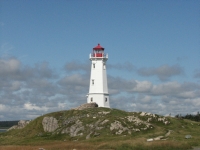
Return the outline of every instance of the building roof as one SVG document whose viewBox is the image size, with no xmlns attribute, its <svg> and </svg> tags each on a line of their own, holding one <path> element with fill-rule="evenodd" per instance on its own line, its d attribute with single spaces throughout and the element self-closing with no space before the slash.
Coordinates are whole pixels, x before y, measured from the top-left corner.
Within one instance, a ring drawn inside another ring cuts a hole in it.
<svg viewBox="0 0 200 150">
<path fill-rule="evenodd" d="M 94 50 L 104 50 L 104 49 L 99 43 L 97 46 L 92 49 Z"/>
</svg>

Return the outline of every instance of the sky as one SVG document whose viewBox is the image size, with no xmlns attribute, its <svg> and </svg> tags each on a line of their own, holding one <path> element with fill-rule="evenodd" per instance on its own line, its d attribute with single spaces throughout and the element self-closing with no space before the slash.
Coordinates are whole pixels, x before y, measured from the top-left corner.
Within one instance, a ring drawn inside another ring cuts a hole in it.
<svg viewBox="0 0 200 150">
<path fill-rule="evenodd" d="M 110 107 L 127 111 L 136 112 L 148 112 L 160 115 L 195 114 L 200 110 L 200 1 L 196 0 L 170 0 L 166 1 L 154 0 L 150 1 L 146 0 L 107 0 L 41 0 L 0 0 L 0 121 L 11 120 L 25 120 L 33 119 L 41 115 L 51 112 L 63 110 L 69 110 L 87 102 L 86 96 L 89 91 L 90 69 L 91 63 L 89 59 L 89 55 L 94 47 L 99 43 L 105 48 L 105 53 L 108 53 L 107 70 L 108 86 L 110 97 Z"/>
</svg>

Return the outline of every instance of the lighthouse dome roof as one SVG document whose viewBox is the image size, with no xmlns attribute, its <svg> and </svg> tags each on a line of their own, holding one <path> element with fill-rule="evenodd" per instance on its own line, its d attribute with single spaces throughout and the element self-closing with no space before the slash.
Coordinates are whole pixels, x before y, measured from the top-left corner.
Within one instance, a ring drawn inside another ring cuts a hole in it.
<svg viewBox="0 0 200 150">
<path fill-rule="evenodd" d="M 104 49 L 99 43 L 97 46 L 92 49 L 94 50 L 104 50 Z"/>
</svg>

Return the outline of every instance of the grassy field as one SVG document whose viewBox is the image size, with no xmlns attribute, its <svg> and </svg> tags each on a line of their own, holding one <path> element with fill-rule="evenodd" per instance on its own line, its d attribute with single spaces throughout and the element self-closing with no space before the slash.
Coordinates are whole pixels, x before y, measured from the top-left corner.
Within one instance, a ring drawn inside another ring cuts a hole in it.
<svg viewBox="0 0 200 150">
<path fill-rule="evenodd" d="M 44 116 L 42 116 L 37 118 L 28 125 L 23 129 L 17 129 L 4 133 L 0 133 L 0 150 L 30 150 L 42 148 L 46 150 L 74 150 L 72 149 L 81 150 L 93 150 L 97 149 L 102 150 L 163 150 L 187 150 L 192 148 L 192 146 L 200 146 L 200 123 L 188 120 L 185 120 L 169 117 L 166 118 L 170 121 L 170 125 L 165 125 L 158 122 L 153 121 L 152 124 L 155 127 L 151 130 L 149 130 L 138 132 L 134 132 L 131 134 L 126 134 L 116 135 L 112 133 L 109 129 L 108 124 L 105 124 L 105 129 L 101 131 L 101 135 L 97 137 L 93 137 L 87 140 L 82 137 L 71 137 L 66 134 L 44 133 L 43 127 L 41 123 Z M 98 113 L 98 111 L 106 111 L 111 110 L 104 108 L 100 108 L 98 109 L 91 109 L 79 111 L 67 111 L 57 112 L 45 115 L 46 116 L 53 116 L 60 120 L 60 123 L 67 118 L 78 115 L 93 114 L 94 115 Z M 108 118 L 111 122 L 121 118 L 134 113 L 130 112 L 126 112 L 119 110 L 113 109 L 110 114 L 106 115 L 105 118 L 101 117 L 103 119 Z M 159 136 L 164 136 L 169 130 L 171 131 L 169 136 L 166 137 L 165 140 L 147 142 L 147 139 L 152 138 Z M 80 117 L 81 121 L 88 124 L 93 122 L 88 117 Z M 190 135 L 193 137 L 190 139 L 185 139 L 185 135 Z M 133 114 L 138 115 L 140 113 L 135 113 Z M 92 120 L 98 119 L 98 117 Z M 142 119 L 147 119 L 145 118 L 139 118 Z"/>
<path fill-rule="evenodd" d="M 104 142 L 93 142 L 89 141 L 85 142 L 81 141 L 82 142 L 75 141 L 77 142 L 65 141 L 51 141 L 43 143 L 33 143 L 29 145 L 8 145 L 0 146 L 0 150 L 33 150 L 41 148 L 43 148 L 46 150 L 75 150 L 73 149 L 80 150 L 93 150 L 97 149 L 102 150 L 148 150 L 187 150 L 191 148 L 191 146 L 186 142 L 166 141 L 147 142 L 142 138 L 138 138 L 140 139 L 132 140 L 134 139 L 127 140 L 123 140 Z"/>
</svg>

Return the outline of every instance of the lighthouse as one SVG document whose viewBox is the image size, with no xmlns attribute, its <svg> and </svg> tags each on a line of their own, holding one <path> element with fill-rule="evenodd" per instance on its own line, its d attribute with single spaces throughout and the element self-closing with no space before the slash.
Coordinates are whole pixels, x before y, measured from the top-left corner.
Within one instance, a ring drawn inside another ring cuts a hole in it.
<svg viewBox="0 0 200 150">
<path fill-rule="evenodd" d="M 95 47 L 94 47 L 92 52 L 89 56 L 89 58 L 91 62 L 91 74 L 90 79 L 89 92 L 87 96 L 87 103 L 92 103 L 94 102 L 98 104 L 98 107 L 106 107 L 110 108 L 109 100 L 109 96 L 107 82 L 106 66 L 106 62 L 108 59 L 108 54 L 105 54 L 104 52 L 104 48 L 99 44 Z"/>
</svg>

